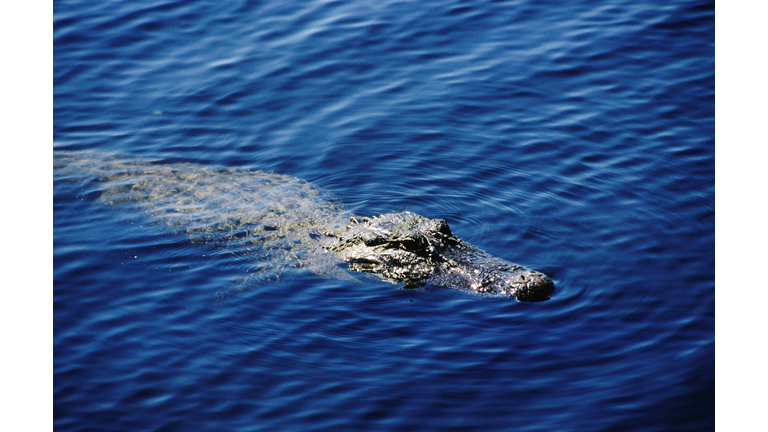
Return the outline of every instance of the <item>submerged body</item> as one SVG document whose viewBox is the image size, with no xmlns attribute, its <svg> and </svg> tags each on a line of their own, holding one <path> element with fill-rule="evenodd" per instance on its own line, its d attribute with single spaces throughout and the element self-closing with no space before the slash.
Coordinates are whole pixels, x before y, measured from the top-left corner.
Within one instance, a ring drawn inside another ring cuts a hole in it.
<svg viewBox="0 0 768 432">
<path fill-rule="evenodd" d="M 349 274 L 339 271 L 338 262 L 347 262 L 349 270 L 374 274 L 385 280 L 411 287 L 429 284 L 492 295 L 511 296 L 523 301 L 545 300 L 555 287 L 552 281 L 544 274 L 492 256 L 455 236 L 444 220 L 426 218 L 410 212 L 391 213 L 358 221 L 330 194 L 302 180 L 280 174 L 187 164 L 159 164 L 90 152 L 56 152 L 54 159 L 55 180 L 85 181 L 84 187 L 95 189 L 104 203 L 132 206 L 147 213 L 151 222 L 167 226 L 173 233 L 188 235 L 191 241 L 218 244 L 237 253 L 256 255 L 257 271 L 279 273 L 285 267 L 300 265 L 320 274 L 329 274 L 343 278 Z"/>
</svg>

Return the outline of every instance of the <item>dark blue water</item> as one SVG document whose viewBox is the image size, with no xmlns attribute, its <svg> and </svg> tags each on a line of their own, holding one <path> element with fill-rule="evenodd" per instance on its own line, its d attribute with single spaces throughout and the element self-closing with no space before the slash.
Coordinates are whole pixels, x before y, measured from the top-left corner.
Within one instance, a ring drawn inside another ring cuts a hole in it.
<svg viewBox="0 0 768 432">
<path fill-rule="evenodd" d="M 227 246 L 209 247 L 169 231 L 132 206 L 106 205 L 92 176 L 73 180 L 54 170 L 53 405 L 56 431 L 215 430 L 653 431 L 714 429 L 715 218 L 714 193 L 714 2 L 538 1 L 168 1 L 90 2 L 54 1 L 53 152 L 84 150 L 119 153 L 130 159 L 272 171 L 307 180 L 334 195 L 351 212 L 362 216 L 401 210 L 447 219 L 453 232 L 490 253 L 550 274 L 557 287 L 548 302 L 525 303 L 430 286 L 411 290 L 357 274 L 362 283 L 319 275 L 297 266 L 261 278 L 258 269 L 272 263 L 257 251 L 245 258 Z"/>
</svg>

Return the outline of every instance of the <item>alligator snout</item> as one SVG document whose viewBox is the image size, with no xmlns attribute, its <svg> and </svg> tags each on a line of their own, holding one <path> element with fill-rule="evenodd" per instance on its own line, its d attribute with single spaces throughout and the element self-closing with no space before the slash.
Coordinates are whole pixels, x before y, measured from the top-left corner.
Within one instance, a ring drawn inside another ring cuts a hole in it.
<svg viewBox="0 0 768 432">
<path fill-rule="evenodd" d="M 541 301 L 549 299 L 548 295 L 552 293 L 554 289 L 554 284 L 550 278 L 543 273 L 533 270 L 525 270 L 515 276 L 511 283 L 515 288 L 515 297 L 521 301 Z"/>
</svg>

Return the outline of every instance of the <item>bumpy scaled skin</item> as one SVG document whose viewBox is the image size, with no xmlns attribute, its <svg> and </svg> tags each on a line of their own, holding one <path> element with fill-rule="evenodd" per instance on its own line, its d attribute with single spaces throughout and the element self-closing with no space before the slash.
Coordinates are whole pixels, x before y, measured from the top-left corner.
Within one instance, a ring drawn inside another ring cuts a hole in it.
<svg viewBox="0 0 768 432">
<path fill-rule="evenodd" d="M 544 300 L 553 289 L 553 282 L 545 275 L 492 256 L 454 236 L 444 220 L 427 218 L 408 212 L 386 214 L 359 222 L 352 216 L 352 224 L 345 226 L 351 215 L 330 194 L 302 180 L 274 173 L 190 164 L 163 164 L 92 151 L 78 152 L 60 152 L 54 154 L 54 182 L 81 181 L 82 193 L 99 192 L 101 202 L 145 213 L 150 223 L 166 227 L 172 233 L 189 237 L 191 242 L 225 248 L 232 256 L 249 261 L 249 280 L 275 280 L 285 268 L 301 266 L 319 274 L 346 279 L 355 278 L 338 267 L 339 260 L 349 262 L 349 270 L 374 274 L 386 280 L 412 287 L 427 283 L 479 293 L 512 296 L 525 301 Z"/>
<path fill-rule="evenodd" d="M 375 274 L 390 281 L 412 287 L 430 283 L 451 288 L 470 289 L 478 293 L 513 296 L 522 301 L 545 301 L 554 288 L 553 281 L 544 274 L 492 256 L 453 235 L 446 221 L 439 219 L 429 219 L 407 211 L 399 213 L 392 213 L 372 218 L 364 218 L 361 223 L 352 217 L 350 225 L 340 232 L 330 234 L 336 237 L 336 241 L 326 248 L 335 252 L 348 262 L 351 270 Z"/>
</svg>

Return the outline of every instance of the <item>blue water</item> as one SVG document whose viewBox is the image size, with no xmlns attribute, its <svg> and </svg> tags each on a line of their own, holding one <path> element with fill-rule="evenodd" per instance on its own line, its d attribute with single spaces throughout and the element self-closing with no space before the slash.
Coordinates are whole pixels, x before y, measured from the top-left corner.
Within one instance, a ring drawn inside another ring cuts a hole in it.
<svg viewBox="0 0 768 432">
<path fill-rule="evenodd" d="M 714 2 L 538 1 L 170 1 L 90 2 L 61 0 L 53 3 L 53 153 L 75 150 L 116 152 L 130 159 L 271 171 L 304 179 L 331 193 L 353 213 L 362 216 L 402 210 L 447 219 L 453 232 L 490 253 L 549 274 L 557 286 L 549 301 L 538 303 L 483 297 L 443 288 L 404 289 L 373 277 L 357 276 L 363 283 L 319 275 L 300 267 L 287 267 L 277 277 L 259 278 L 253 269 L 265 263 L 241 257 L 225 246 L 211 248 L 170 232 L 128 206 L 105 204 L 92 177 L 73 181 L 54 171 L 53 402 L 56 431 L 197 430 L 355 431 L 359 430 L 678 431 L 714 429 L 715 219 L 714 186 Z"/>
</svg>

